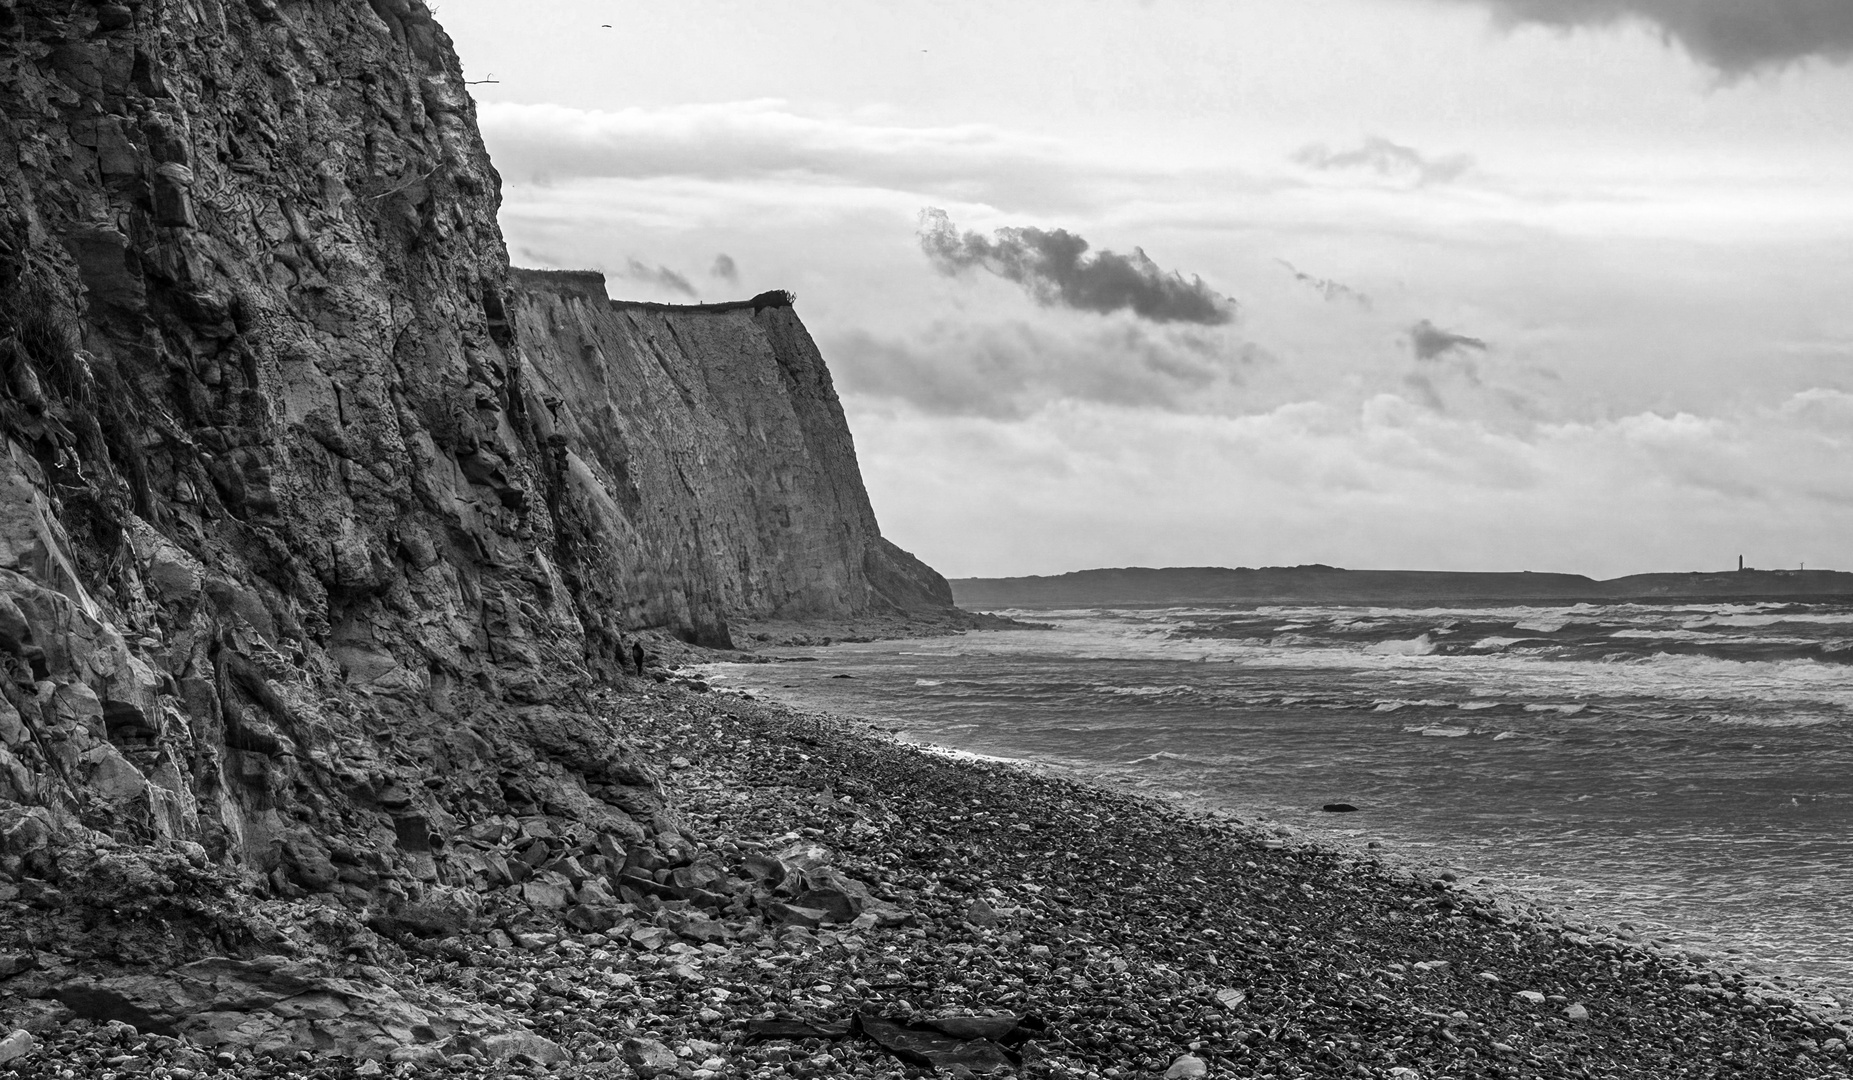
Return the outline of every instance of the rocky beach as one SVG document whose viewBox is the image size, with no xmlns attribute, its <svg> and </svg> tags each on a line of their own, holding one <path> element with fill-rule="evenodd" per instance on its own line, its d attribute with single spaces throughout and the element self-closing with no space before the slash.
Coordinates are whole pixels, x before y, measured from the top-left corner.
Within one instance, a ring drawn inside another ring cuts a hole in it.
<svg viewBox="0 0 1853 1080">
<path fill-rule="evenodd" d="M 99 880 L 2 885 L 0 1011 L 26 1026 L 7 1046 L 32 1048 L 0 1066 L 2 1077 L 432 1076 L 705 1077 L 963 1075 L 996 1071 L 1047 1077 L 1828 1077 L 1846 1075 L 1848 1027 L 1810 1013 L 1761 980 L 1477 892 L 1446 870 L 1411 870 L 1227 817 L 1202 815 L 1031 769 L 910 746 L 866 725 L 800 713 L 674 679 L 664 685 L 634 679 L 597 700 L 633 749 L 666 763 L 662 789 L 681 814 L 679 829 L 638 844 L 545 812 L 458 822 L 448 857 L 483 868 L 483 891 L 425 905 L 419 918 L 358 918 L 316 898 L 278 899 L 213 917 L 269 938 L 174 974 L 162 1003 L 127 1007 L 137 990 L 125 981 L 88 988 L 143 1021 L 76 1019 L 67 1005 L 86 969 L 154 959 L 153 931 L 216 897 L 204 870 L 130 909 Z M 266 1016 L 348 1018 L 343 1058 L 292 1042 L 287 1021 L 255 1019 Z M 427 1026 L 429 1040 L 372 1037 L 383 1053 L 370 1055 L 363 1026 Z"/>
<path fill-rule="evenodd" d="M 958 608 L 947 580 L 880 530 L 833 377 L 787 290 L 719 304 L 622 303 L 599 271 L 512 269 L 501 229 L 502 180 L 480 134 L 471 78 L 424 0 L 0 0 L 0 1080 L 190 1080 L 261 1077 L 806 1077 L 1001 1074 L 1076 1077 L 1826 1077 L 1847 1075 L 1846 1028 L 1751 977 L 1548 918 L 1434 872 L 1035 771 L 911 746 L 868 726 L 716 691 L 680 665 L 753 648 L 962 631 L 1001 624 Z"/>
</svg>

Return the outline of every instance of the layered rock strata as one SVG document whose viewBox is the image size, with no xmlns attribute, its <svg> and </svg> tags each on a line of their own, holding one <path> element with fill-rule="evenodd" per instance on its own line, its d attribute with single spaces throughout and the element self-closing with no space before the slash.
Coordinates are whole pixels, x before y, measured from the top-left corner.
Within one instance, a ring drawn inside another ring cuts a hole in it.
<svg viewBox="0 0 1853 1080">
<path fill-rule="evenodd" d="M 522 383 L 537 432 L 557 454 L 548 494 L 552 516 L 568 536 L 559 549 L 590 636 L 607 641 L 628 625 L 687 626 L 702 643 L 725 643 L 725 615 L 762 619 L 853 616 L 867 612 L 948 611 L 953 602 L 944 578 L 881 536 L 860 475 L 848 428 L 823 359 L 786 298 L 776 295 L 736 304 L 672 305 L 612 302 L 601 274 L 515 270 L 511 321 L 522 347 Z"/>
<path fill-rule="evenodd" d="M 614 675 L 620 639 L 641 631 L 724 645 L 729 616 L 797 617 L 950 606 L 944 580 L 879 537 L 827 372 L 789 305 L 712 312 L 624 311 L 585 278 L 510 275 L 496 219 L 500 191 L 450 42 L 419 0 L 0 0 L 0 575 L 0 901 L 153 932 L 77 942 L 56 991 L 69 1008 L 109 1014 L 124 964 L 177 970 L 216 953 L 225 958 L 180 980 L 175 1015 L 211 1012 L 216 987 L 263 983 L 280 1002 L 310 994 L 330 1015 L 296 1014 L 281 1045 L 434 1040 L 443 1023 L 343 1035 L 332 1000 L 361 999 L 287 965 L 311 945 L 219 896 L 293 905 L 324 898 L 343 914 L 316 948 L 334 956 L 375 928 L 454 928 L 472 920 L 471 896 L 508 873 L 471 854 L 473 825 L 530 818 L 581 846 L 606 843 L 614 872 L 635 851 L 688 853 L 647 758 L 626 747 L 588 695 Z"/>
</svg>

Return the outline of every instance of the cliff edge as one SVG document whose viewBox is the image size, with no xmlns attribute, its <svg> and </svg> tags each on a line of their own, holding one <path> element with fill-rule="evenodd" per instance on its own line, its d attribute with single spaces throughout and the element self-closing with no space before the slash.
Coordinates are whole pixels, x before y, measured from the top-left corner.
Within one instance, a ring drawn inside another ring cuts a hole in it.
<svg viewBox="0 0 1853 1080">
<path fill-rule="evenodd" d="M 391 951 L 396 936 L 483 927 L 485 898 L 541 874 L 607 878 L 687 864 L 695 848 L 662 796 L 656 764 L 624 741 L 609 698 L 621 638 L 642 631 L 725 645 L 729 619 L 950 608 L 945 581 L 879 536 L 827 370 L 791 308 L 688 313 L 615 307 L 584 276 L 510 273 L 496 219 L 499 188 L 450 42 L 420 1 L 151 0 L 123 3 L 0 2 L 0 697 L 0 1012 L 45 1007 L 271 1050 L 326 1049 L 373 1056 L 471 1034 L 489 1056 L 555 1053 L 489 1009 L 412 1000 L 353 972 Z"/>
<path fill-rule="evenodd" d="M 685 627 L 699 644 L 727 645 L 726 619 L 780 620 L 944 611 L 952 607 L 951 589 L 937 573 L 881 537 L 859 471 L 848 427 L 824 361 L 789 302 L 681 306 L 610 301 L 597 273 L 515 270 L 510 315 L 520 348 L 522 382 L 539 439 L 551 452 L 547 475 L 551 515 L 572 534 L 561 555 L 591 641 L 603 643 L 636 626 Z"/>
</svg>

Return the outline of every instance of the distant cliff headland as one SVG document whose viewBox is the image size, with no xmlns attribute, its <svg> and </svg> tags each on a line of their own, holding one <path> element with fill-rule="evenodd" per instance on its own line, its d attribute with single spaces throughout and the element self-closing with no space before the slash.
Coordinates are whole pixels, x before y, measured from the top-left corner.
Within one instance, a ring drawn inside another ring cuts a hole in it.
<svg viewBox="0 0 1853 1080">
<path fill-rule="evenodd" d="M 1726 599 L 1794 599 L 1853 597 L 1853 573 L 1819 570 L 1749 570 L 1703 573 L 1650 573 L 1605 580 L 1559 573 L 1351 570 L 1311 563 L 1303 566 L 1251 568 L 1199 567 L 1093 569 L 1052 576 L 954 579 L 950 584 L 957 604 L 973 609 L 1116 605 L 1143 605 L 1233 602 L 1314 602 L 1418 604 L 1514 601 L 1554 603 Z"/>
</svg>

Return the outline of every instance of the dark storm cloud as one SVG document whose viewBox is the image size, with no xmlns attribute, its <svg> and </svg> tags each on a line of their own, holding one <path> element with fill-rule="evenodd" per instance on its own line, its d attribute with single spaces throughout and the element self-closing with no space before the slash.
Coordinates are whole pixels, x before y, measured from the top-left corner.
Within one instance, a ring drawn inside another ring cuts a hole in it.
<svg viewBox="0 0 1853 1080">
<path fill-rule="evenodd" d="M 1323 144 L 1311 144 L 1297 151 L 1292 158 L 1298 163 L 1320 171 L 1366 169 L 1387 177 L 1407 177 L 1419 184 L 1445 183 L 1458 179 L 1474 166 L 1473 158 L 1463 153 L 1432 158 L 1415 149 L 1378 136 L 1369 136 L 1353 149 L 1336 150 Z"/>
<path fill-rule="evenodd" d="M 1533 23 L 1559 27 L 1598 26 L 1638 19 L 1657 27 L 1670 41 L 1676 41 L 1697 58 L 1730 75 L 1817 57 L 1835 63 L 1853 59 L 1853 4 L 1845 0 L 1453 0 L 1483 5 L 1508 24 Z"/>
<path fill-rule="evenodd" d="M 1367 310 L 1373 308 L 1369 296 L 1335 280 L 1317 277 L 1302 271 L 1285 259 L 1275 260 L 1288 271 L 1295 279 L 1319 292 L 1328 302 L 1347 301 L 1354 303 Z"/>
<path fill-rule="evenodd" d="M 1098 324 L 1084 332 L 1070 333 L 1022 324 L 978 324 L 947 322 L 934 325 L 913 341 L 899 341 L 852 330 L 827 343 L 833 373 L 843 392 L 905 401 L 930 414 L 1022 418 L 1058 401 L 1080 401 L 1175 412 L 1197 411 L 1220 399 L 1218 390 L 1240 384 L 1243 369 L 1265 358 L 1255 347 L 1230 340 L 1227 334 L 1194 326 L 1148 326 L 1140 323 Z"/>
<path fill-rule="evenodd" d="M 720 253 L 716 257 L 709 271 L 712 276 L 731 283 L 736 283 L 739 277 L 737 265 L 734 259 L 726 253 Z"/>
<path fill-rule="evenodd" d="M 1484 340 L 1443 330 L 1424 318 L 1409 329 L 1410 341 L 1417 360 L 1432 360 L 1460 350 L 1485 351 L 1488 347 Z"/>
<path fill-rule="evenodd" d="M 626 266 L 619 274 L 623 277 L 651 284 L 692 297 L 697 296 L 697 291 L 685 276 L 666 267 L 660 266 L 652 267 L 633 257 L 629 259 Z"/>
<path fill-rule="evenodd" d="M 1020 285 L 1039 305 L 1105 313 L 1126 310 L 1155 323 L 1225 324 L 1235 319 L 1235 302 L 1213 291 L 1199 277 L 1164 271 L 1138 247 L 1129 255 L 1103 250 L 1090 254 L 1087 240 L 1064 229 L 1045 230 L 1032 227 L 999 228 L 990 239 L 976 232 L 960 232 L 942 209 L 923 209 L 918 237 L 924 252 L 940 272 L 951 276 L 976 267 Z"/>
</svg>

